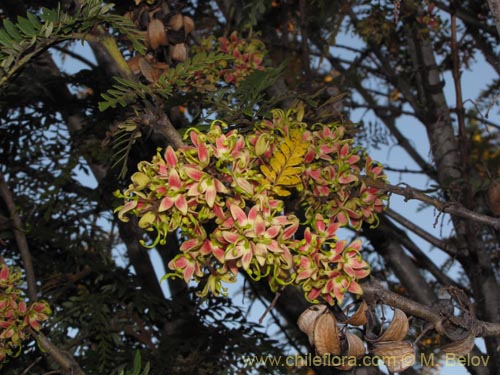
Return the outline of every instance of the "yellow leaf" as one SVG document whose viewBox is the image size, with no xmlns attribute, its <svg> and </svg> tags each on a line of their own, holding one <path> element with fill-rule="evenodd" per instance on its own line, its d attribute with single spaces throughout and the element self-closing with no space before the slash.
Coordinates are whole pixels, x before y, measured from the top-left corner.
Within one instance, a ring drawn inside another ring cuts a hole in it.
<svg viewBox="0 0 500 375">
<path fill-rule="evenodd" d="M 277 148 L 270 159 L 269 164 L 271 168 L 267 165 L 261 165 L 261 171 L 269 182 L 273 191 L 278 195 L 283 196 L 287 196 L 291 194 L 286 188 L 295 187 L 301 183 L 301 175 L 304 169 L 303 164 L 305 154 L 308 148 L 308 143 L 302 141 L 302 131 L 299 129 L 293 129 L 288 136 L 284 137 L 282 142 Z"/>
</svg>

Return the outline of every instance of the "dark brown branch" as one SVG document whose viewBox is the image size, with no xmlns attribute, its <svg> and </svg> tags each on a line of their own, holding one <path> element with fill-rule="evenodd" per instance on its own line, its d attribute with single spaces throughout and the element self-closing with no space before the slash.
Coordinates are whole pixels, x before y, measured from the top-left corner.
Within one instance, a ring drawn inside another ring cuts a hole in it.
<svg viewBox="0 0 500 375">
<path fill-rule="evenodd" d="M 432 323 L 436 327 L 441 327 L 444 317 L 438 310 L 434 309 L 430 306 L 425 305 L 412 300 L 388 290 L 378 280 L 372 279 L 361 284 L 364 294 L 366 299 L 384 303 L 390 306 L 398 308 L 402 310 L 406 313 Z M 472 327 L 475 335 L 479 337 L 500 337 L 500 323 L 494 323 L 477 320 L 473 320 Z M 470 322 L 466 319 L 454 316 L 453 323 L 460 326 L 465 327 L 469 326 Z"/>
<path fill-rule="evenodd" d="M 4 175 L 0 171 L 0 193 L 9 211 L 13 225 L 13 230 L 16 242 L 23 261 L 27 281 L 28 291 L 28 296 L 31 301 L 35 301 L 37 299 L 36 280 L 34 271 L 32 258 L 24 231 L 22 221 L 17 213 L 15 201 L 7 185 Z"/>
<path fill-rule="evenodd" d="M 36 332 L 32 331 L 32 335 L 36 338 L 39 344 L 50 356 L 56 362 L 68 373 L 74 375 L 86 375 L 70 354 L 61 350 L 48 339 L 44 334 L 40 332 Z"/>
<path fill-rule="evenodd" d="M 498 219 L 472 211 L 457 202 L 444 202 L 429 196 L 415 189 L 408 186 L 395 186 L 368 178 L 363 178 L 363 179 L 367 185 L 381 189 L 387 192 L 390 192 L 405 197 L 407 200 L 414 199 L 418 200 L 433 206 L 441 212 L 448 213 L 455 216 L 475 221 L 492 226 L 493 228 L 500 229 L 500 219 Z"/>
</svg>

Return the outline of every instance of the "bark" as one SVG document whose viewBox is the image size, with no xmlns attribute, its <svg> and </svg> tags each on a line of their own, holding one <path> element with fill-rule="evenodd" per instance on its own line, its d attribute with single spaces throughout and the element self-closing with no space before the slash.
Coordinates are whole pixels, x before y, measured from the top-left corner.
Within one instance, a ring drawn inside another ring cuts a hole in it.
<svg viewBox="0 0 500 375">
<path fill-rule="evenodd" d="M 493 16 L 498 34 L 499 34 L 500 37 L 500 0 L 488 0 L 488 4 Z"/>
</svg>

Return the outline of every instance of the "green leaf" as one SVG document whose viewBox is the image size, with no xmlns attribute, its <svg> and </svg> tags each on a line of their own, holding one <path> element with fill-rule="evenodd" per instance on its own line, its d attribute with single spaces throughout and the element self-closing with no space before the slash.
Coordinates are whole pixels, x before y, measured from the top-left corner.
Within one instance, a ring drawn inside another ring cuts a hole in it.
<svg viewBox="0 0 500 375">
<path fill-rule="evenodd" d="M 22 36 L 19 32 L 16 26 L 8 19 L 4 19 L 3 22 L 3 26 L 7 32 L 14 40 L 18 41 L 22 40 L 23 37 Z"/>
<path fill-rule="evenodd" d="M 17 27 L 18 27 L 21 32 L 30 37 L 36 35 L 37 31 L 30 21 L 26 18 L 22 17 L 18 17 L 17 21 L 18 21 Z"/>
</svg>

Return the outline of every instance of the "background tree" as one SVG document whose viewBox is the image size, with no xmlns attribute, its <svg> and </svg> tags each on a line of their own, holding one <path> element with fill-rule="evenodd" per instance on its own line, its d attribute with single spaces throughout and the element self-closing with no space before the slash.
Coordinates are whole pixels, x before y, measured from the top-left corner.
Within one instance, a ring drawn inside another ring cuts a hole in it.
<svg viewBox="0 0 500 375">
<path fill-rule="evenodd" d="M 450 342 L 449 351 L 490 355 L 488 366 L 468 366 L 473 374 L 497 374 L 500 362 L 497 350 L 500 343 L 498 269 L 500 196 L 498 138 L 498 123 L 492 120 L 499 84 L 498 34 L 488 4 L 471 1 L 217 1 L 134 1 L 118 3 L 112 10 L 105 3 L 93 1 L 10 1 L 0 5 L 3 28 L 0 34 L 1 169 L 0 242 L 4 264 L 23 267 L 29 309 L 42 298 L 52 307 L 52 315 L 39 332 L 35 323 L 21 332 L 36 337 L 45 354 L 27 340 L 19 357 L 9 356 L 2 369 L 5 374 L 47 373 L 107 374 L 131 367 L 136 349 L 151 366 L 150 374 L 247 373 L 242 355 L 277 355 L 292 351 L 313 351 L 295 323 L 300 314 L 310 306 L 299 289 L 291 286 L 279 291 L 277 301 L 267 285 L 248 280 L 243 290 L 248 304 L 259 298 L 276 309 L 271 315 L 285 336 L 279 342 L 245 317 L 246 312 L 228 299 L 208 295 L 202 303 L 181 279 L 168 279 L 169 297 L 164 296 L 147 249 L 141 243 L 155 240 L 132 216 L 128 222 L 118 220 L 113 211 L 123 203 L 112 194 L 127 187 L 139 161 L 150 161 L 160 147 L 178 149 L 186 144 L 182 136 L 190 126 L 204 132 L 216 117 L 244 134 L 252 133 L 256 119 L 269 118 L 272 108 L 295 108 L 308 124 L 338 122 L 366 149 L 399 146 L 414 162 L 400 170 L 391 159 L 384 168 L 395 185 L 371 180 L 374 188 L 421 202 L 421 209 L 432 206 L 432 222 L 450 224 L 450 233 L 438 236 L 415 224 L 408 213 L 388 208 L 381 216 L 378 228 L 354 228 L 347 236 L 364 238 L 363 257 L 370 263 L 372 277 L 361 284 L 374 319 L 362 332 L 371 340 L 389 310 L 381 305 L 397 307 L 413 318 L 406 338 L 427 354 Z M 474 102 L 465 100 L 461 73 L 483 59 L 496 74 Z M 155 246 L 165 268 L 180 251 L 181 238 L 173 232 Z M 414 145 L 408 123 L 410 117 L 419 122 L 428 138 L 428 145 Z M 373 123 L 352 124 L 348 120 L 351 111 L 361 108 L 373 114 Z M 60 56 L 82 63 L 86 67 L 71 75 L 62 69 Z M 287 369 L 261 364 L 254 372 L 279 373 Z M 443 85 L 453 85 L 456 105 L 450 105 Z M 403 184 L 417 174 L 420 190 Z M 5 271 L 4 297 L 14 290 Z M 439 265 L 428 247 L 438 249 L 444 260 Z M 343 305 L 331 307 L 338 319 L 351 297 Z M 338 369 L 316 367 L 316 373 L 336 373 Z M 3 327 L 1 348 L 7 350 L 7 330 Z M 474 345 L 474 336 L 484 338 L 485 349 Z M 85 40 L 87 48 L 72 48 L 75 40 Z M 300 219 L 305 213 L 286 200 Z M 15 311 L 22 318 L 27 312 L 17 303 Z M 417 364 L 407 371 L 422 373 L 425 369 Z M 361 370 L 377 374 L 376 366 Z"/>
</svg>

